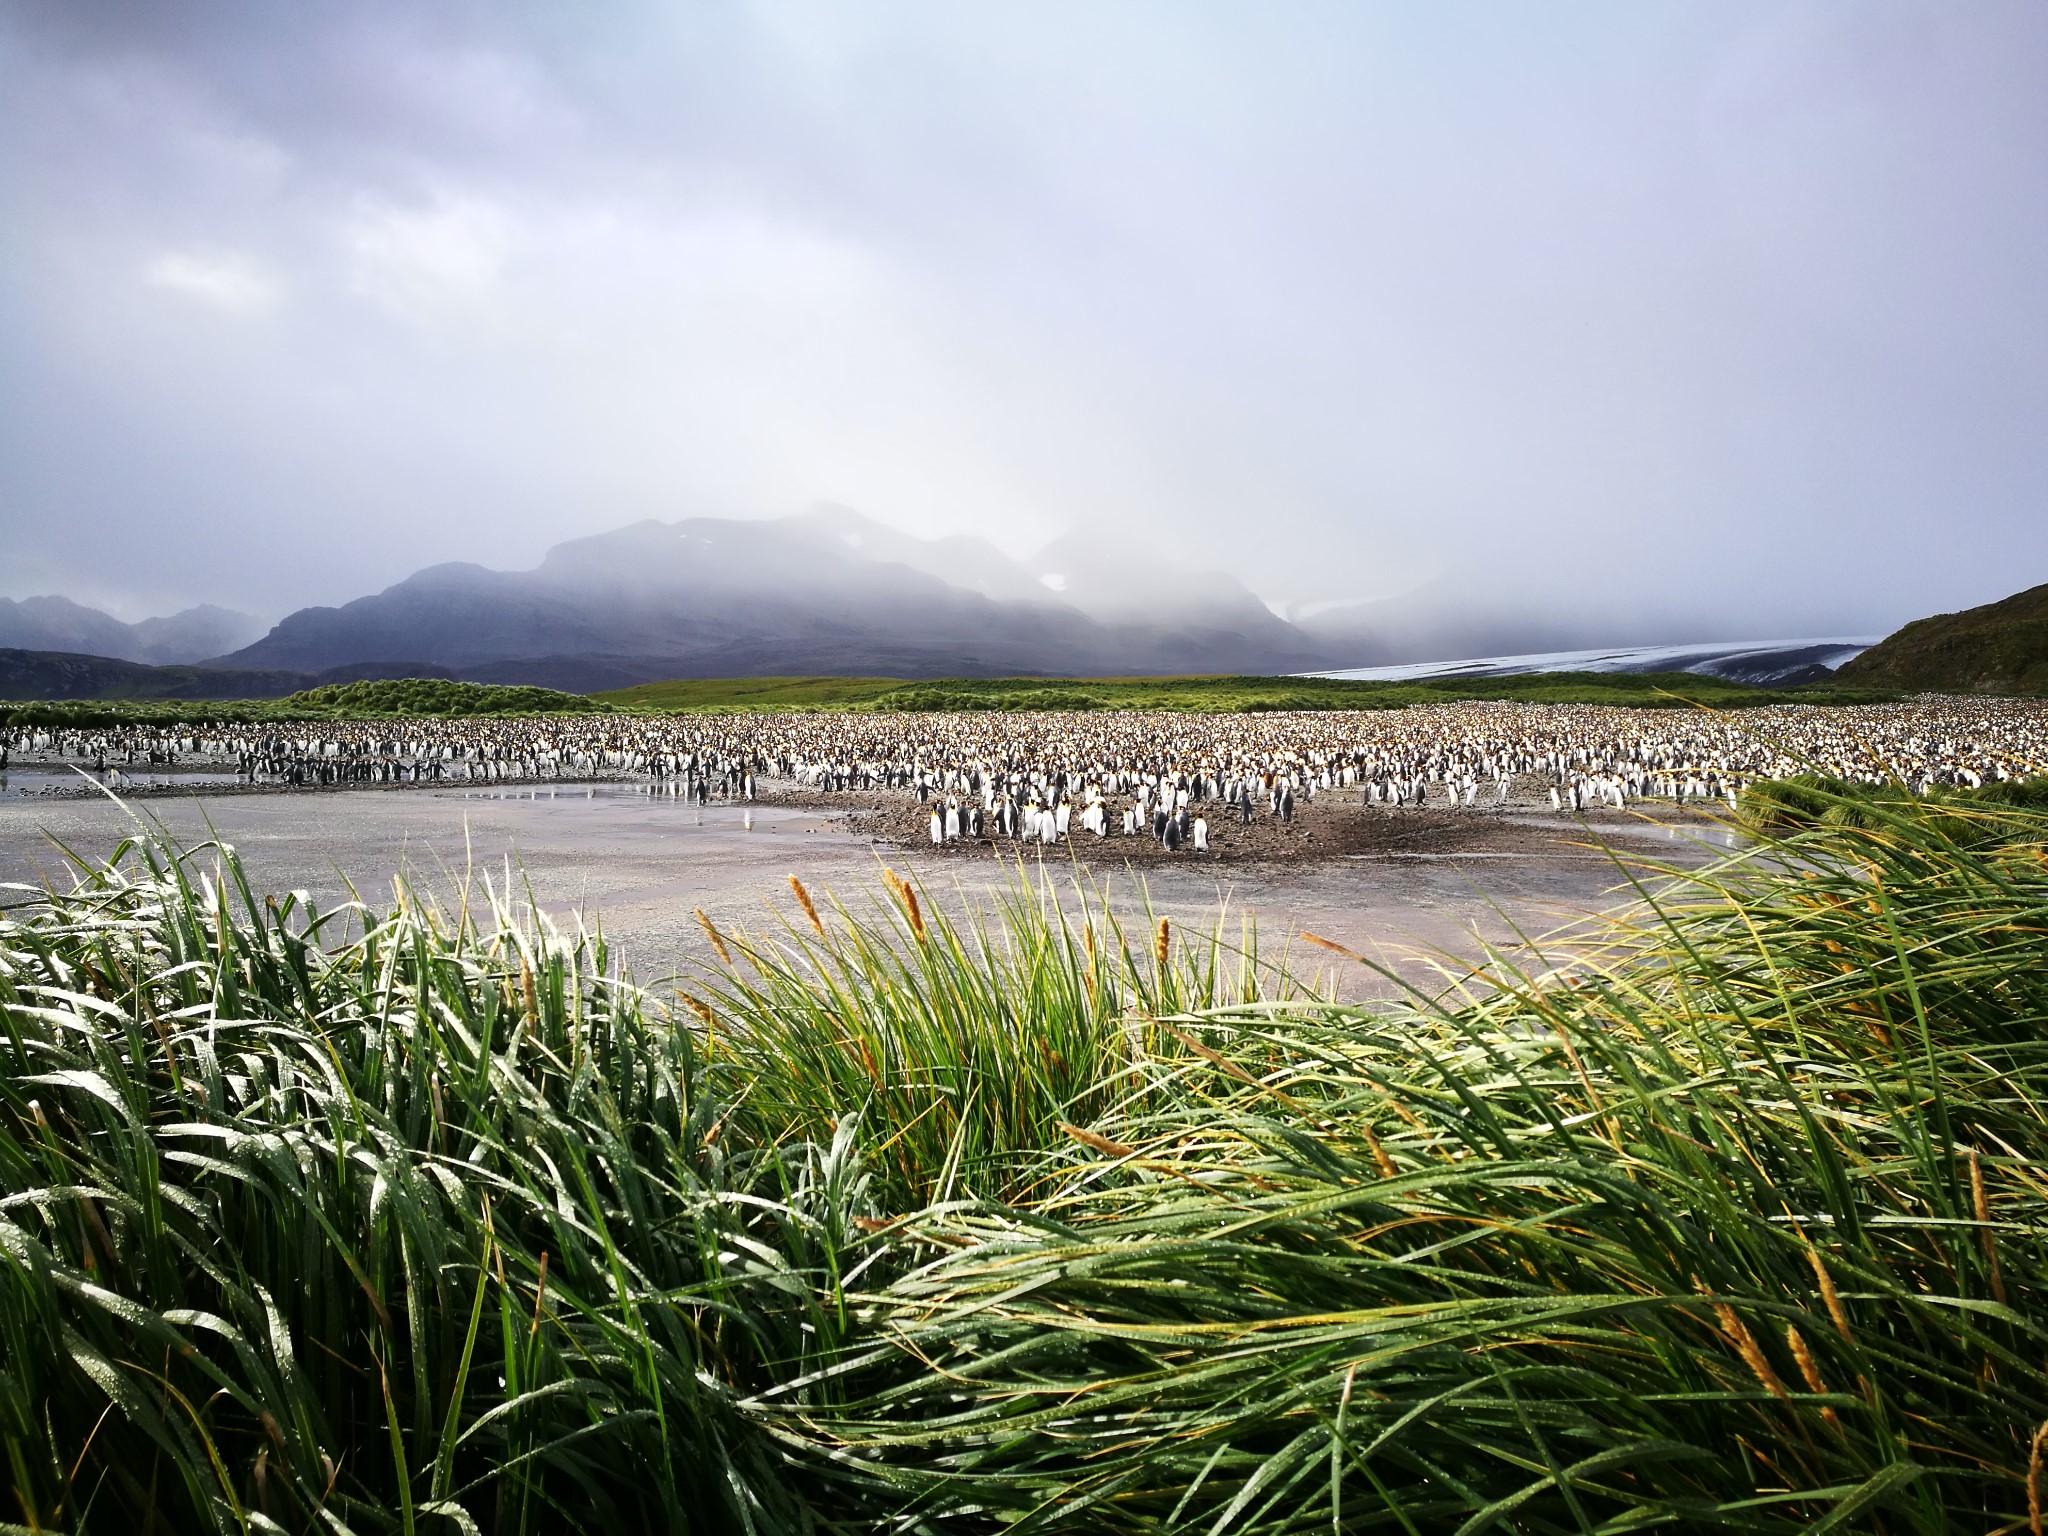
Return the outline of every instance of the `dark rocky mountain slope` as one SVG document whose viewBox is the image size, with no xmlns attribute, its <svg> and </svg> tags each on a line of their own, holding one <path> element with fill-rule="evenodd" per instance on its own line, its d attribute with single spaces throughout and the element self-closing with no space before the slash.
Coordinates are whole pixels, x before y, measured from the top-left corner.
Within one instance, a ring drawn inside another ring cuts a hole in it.
<svg viewBox="0 0 2048 1536">
<path fill-rule="evenodd" d="M 1846 683 L 1931 691 L 2048 694 L 2048 583 L 1981 607 L 1915 620 L 1838 669 L 1836 677 Z"/>
<path fill-rule="evenodd" d="M 1087 601 L 1073 601 L 979 540 L 914 541 L 838 508 L 802 517 L 758 522 L 711 519 L 645 523 L 556 546 L 532 571 L 504 572 L 469 564 L 439 565 L 343 607 L 303 609 L 216 665 L 314 672 L 403 661 L 425 663 L 463 678 L 585 691 L 665 678 L 804 674 L 908 677 L 1290 672 L 1337 664 L 1341 659 L 1279 619 L 1231 578 L 1201 578 L 1204 601 L 1191 602 L 1169 585 L 1151 602 L 1105 602 L 1097 590 L 1118 585 L 1108 556 L 1082 574 Z M 1122 585 L 1141 590 L 1152 572 L 1145 569 Z"/>
</svg>

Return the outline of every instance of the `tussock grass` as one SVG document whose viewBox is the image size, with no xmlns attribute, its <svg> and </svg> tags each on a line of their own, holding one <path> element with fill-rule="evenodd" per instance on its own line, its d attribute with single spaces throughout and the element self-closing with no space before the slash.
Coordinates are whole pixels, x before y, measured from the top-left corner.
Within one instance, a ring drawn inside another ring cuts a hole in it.
<svg viewBox="0 0 2048 1536">
<path fill-rule="evenodd" d="M 1890 783 L 1870 784 L 1814 774 L 1756 784 L 1744 793 L 1742 821 L 1765 836 L 1826 825 L 1870 830 L 1910 822 L 1937 827 L 1942 836 L 1975 844 L 2027 837 L 2031 823 L 2024 813 L 2048 811 L 2048 779 L 2002 780 L 1978 788 L 1946 787 L 1931 790 L 1921 805 L 1901 804 L 1904 787 Z M 2022 812 L 2017 821 L 2000 813 L 2007 811 Z"/>
<path fill-rule="evenodd" d="M 875 1455 L 896 1498 L 976 1506 L 1030 1530 L 1886 1530 L 2026 1529 L 2039 1493 L 2048 1252 L 2043 1105 L 2048 1089 L 2048 822 L 1992 845 L 1946 836 L 1906 802 L 1877 829 L 1827 829 L 1688 876 L 1542 971 L 1497 956 L 1473 998 L 1398 1009 L 1225 1010 L 1186 1020 L 1216 1059 L 1154 1065 L 1162 1090 L 1098 1121 L 1061 1186 L 1026 1209 L 936 1212 L 918 1223 L 928 1260 L 864 1302 L 922 1367 L 869 1386 L 832 1428 Z"/>
<path fill-rule="evenodd" d="M 883 892 L 855 909 L 790 879 L 795 910 L 771 933 L 722 934 L 698 914 L 715 946 L 729 960 L 690 1003 L 717 1041 L 705 1053 L 731 1073 L 741 1121 L 763 1138 L 829 1141 L 842 1120 L 853 1117 L 865 1163 L 897 1210 L 970 1194 L 1017 1198 L 1042 1171 L 1047 1149 L 1066 1144 L 1062 1123 L 1087 1124 L 1141 1084 L 1140 1066 L 1177 1049 L 1154 1020 L 1195 1010 L 1314 995 L 1283 966 L 1261 958 L 1256 924 L 1246 917 L 1235 930 L 1220 911 L 1206 930 L 1188 932 L 1144 906 L 1133 929 L 1078 871 L 1066 896 L 1049 877 L 1035 885 L 1021 865 L 991 911 L 934 893 L 885 871 Z"/>
<path fill-rule="evenodd" d="M 46 1530 L 652 1530 L 803 1529 L 809 1517 L 731 1401 L 734 1386 L 785 1382 L 835 1342 L 833 1317 L 814 1312 L 830 1243 L 827 1189 L 846 1179 L 845 1157 L 800 1145 L 759 1154 L 718 1144 L 695 1045 L 616 978 L 601 943 L 561 936 L 490 891 L 451 918 L 405 893 L 353 941 L 322 945 L 340 916 L 256 898 L 220 849 L 178 859 L 138 842 L 71 892 L 16 912 L 0 929 L 0 1429 L 17 1521 Z"/>
<path fill-rule="evenodd" d="M 62 699 L 0 704 L 0 727 L 51 727 L 74 730 L 203 724 L 275 724 L 396 718 L 474 718 L 613 714 L 611 704 L 542 687 L 480 684 L 433 678 L 406 678 L 318 686 L 282 696 L 220 700 L 151 697 L 139 699 Z M 204 683 L 205 668 L 138 668 L 149 673 L 196 672 Z M 274 677 L 289 680 L 293 674 L 278 673 Z"/>
<path fill-rule="evenodd" d="M 495 891 L 444 914 L 412 896 L 338 920 L 252 896 L 219 849 L 177 860 L 149 845 L 0 924 L 0 1393 L 9 1482 L 26 1525 L 182 1529 L 1194 1532 L 2025 1531 L 2037 1515 L 2048 1408 L 2048 816 L 2024 806 L 1942 806 L 1874 794 L 1859 825 L 1821 819 L 1702 870 L 1648 872 L 1627 912 L 1546 952 L 1495 953 L 1461 990 L 1365 1007 L 1311 997 L 1243 942 L 1117 922 L 1091 891 L 1058 903 L 1027 885 L 978 917 L 893 882 L 863 906 L 793 889 L 786 925 L 738 935 L 669 1012 L 620 978 L 599 940 L 555 933 Z"/>
</svg>

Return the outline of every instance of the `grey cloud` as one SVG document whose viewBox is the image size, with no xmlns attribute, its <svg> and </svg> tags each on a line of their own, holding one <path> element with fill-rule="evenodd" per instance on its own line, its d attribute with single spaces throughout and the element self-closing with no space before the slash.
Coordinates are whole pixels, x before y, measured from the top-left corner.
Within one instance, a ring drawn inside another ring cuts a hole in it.
<svg viewBox="0 0 2048 1536">
<path fill-rule="evenodd" d="M 1355 6 L 529 5 L 0 0 L 0 521 L 0 586 L 165 610 L 205 599 L 263 612 L 354 597 L 437 559 L 529 565 L 548 544 L 648 517 L 783 514 L 827 497 L 922 534 L 983 533 L 1016 554 L 1074 528 L 1233 571 L 1276 602 L 1333 602 L 1432 582 L 1528 611 L 1604 609 L 1622 624 L 1700 633 L 1867 630 L 2037 581 L 2048 558 L 2043 452 L 2048 14 L 2030 3 Z"/>
</svg>

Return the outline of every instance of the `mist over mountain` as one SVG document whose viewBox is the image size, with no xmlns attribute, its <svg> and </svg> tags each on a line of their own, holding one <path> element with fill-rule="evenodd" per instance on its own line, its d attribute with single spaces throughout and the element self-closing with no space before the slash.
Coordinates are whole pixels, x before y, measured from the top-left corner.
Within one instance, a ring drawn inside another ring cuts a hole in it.
<svg viewBox="0 0 2048 1536">
<path fill-rule="evenodd" d="M 423 675 L 593 691 L 670 678 L 820 674 L 899 676 L 1278 674 L 1689 640 L 1743 639 L 1740 620 L 1724 637 L 1656 612 L 1588 615 L 1529 595 L 1440 581 L 1395 597 L 1328 608 L 1289 622 L 1232 573 L 1196 568 L 1156 548 L 1100 531 L 1070 532 L 1021 559 L 976 535 L 919 539 L 842 505 L 822 503 L 799 515 L 767 520 L 704 518 L 644 522 L 554 546 L 531 571 L 503 571 L 464 561 L 431 566 L 382 591 L 336 607 L 302 608 L 265 633 L 256 619 L 209 605 L 131 625 L 60 596 L 0 602 L 0 649 L 154 665 L 200 664 L 281 685 L 286 677 L 334 680 Z M 36 688 L 73 686 L 70 674 L 36 675 Z M 1791 633 L 1805 616 L 1791 615 L 1777 629 Z"/>
<path fill-rule="evenodd" d="M 665 678 L 810 674 L 905 676 L 1088 675 L 1302 671 L 1343 661 L 1276 616 L 1234 578 L 1178 571 L 1145 552 L 1068 541 L 1033 562 L 1015 562 L 982 539 L 917 540 L 842 508 L 765 522 L 701 518 L 672 523 L 650 521 L 555 546 L 532 571 L 497 571 L 464 562 L 431 567 L 375 595 L 334 608 L 300 609 L 255 643 L 218 659 L 217 665 L 314 673 L 359 666 L 420 666 L 482 681 L 529 682 L 585 691 Z"/>
<path fill-rule="evenodd" d="M 200 605 L 169 616 L 150 618 L 131 624 L 61 596 L 51 595 L 15 600 L 0 598 L 0 648 L 71 653 L 156 665 L 190 663 L 246 645 L 265 632 L 263 622 L 248 615 L 212 605 Z"/>
<path fill-rule="evenodd" d="M 986 539 L 969 536 L 922 539 L 901 533 L 850 508 L 823 502 L 807 514 L 785 520 L 792 526 L 814 530 L 871 559 L 900 563 L 996 600 L 1037 604 L 1056 602 L 1105 624 L 1140 624 L 1238 634 L 1284 651 L 1304 648 L 1309 643 L 1236 576 L 1188 567 L 1134 540 L 1099 531 L 1065 533 L 1024 559 L 1012 559 Z"/>
<path fill-rule="evenodd" d="M 1186 566 L 1154 549 L 1093 532 L 1071 533 L 1020 559 L 977 536 L 918 539 L 843 506 L 827 504 L 782 519 L 649 521 L 554 546 L 532 571 L 499 571 L 468 562 L 432 566 L 381 592 L 340 606 L 300 609 L 255 643 L 217 658 L 216 666 L 313 674 L 429 674 L 591 691 L 669 678 L 798 675 L 936 676 L 1274 674 L 1605 646 L 1744 639 L 1738 619 L 1724 636 L 1649 608 L 1634 614 L 1588 615 L 1539 600 L 1438 583 L 1391 599 L 1342 606 L 1290 623 L 1234 575 Z M 1795 633 L 1811 616 L 1786 615 L 1777 630 Z"/>
</svg>

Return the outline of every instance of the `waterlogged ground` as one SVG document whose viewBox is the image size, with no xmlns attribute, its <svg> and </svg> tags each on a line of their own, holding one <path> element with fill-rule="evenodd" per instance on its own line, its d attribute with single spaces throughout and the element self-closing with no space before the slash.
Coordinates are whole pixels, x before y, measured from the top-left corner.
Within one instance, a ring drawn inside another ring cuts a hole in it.
<svg viewBox="0 0 2048 1536">
<path fill-rule="evenodd" d="M 347 792 L 154 796 L 125 807 L 103 799 L 0 797 L 0 881 L 69 884 L 61 845 L 88 859 L 104 858 L 142 817 L 156 818 L 186 845 L 218 836 L 235 847 L 259 890 L 306 890 L 325 907 L 347 899 L 349 882 L 373 906 L 386 904 L 399 872 L 454 904 L 464 881 L 531 892 L 556 920 L 601 925 L 639 977 L 650 981 L 695 963 L 705 951 L 692 911 L 701 906 L 723 926 L 767 922 L 767 905 L 790 911 L 787 874 L 862 905 L 883 862 L 964 903 L 981 900 L 1006 877 L 1006 865 L 876 840 L 845 813 L 772 804 L 695 806 L 627 784 L 601 784 L 494 790 L 422 789 Z M 1593 825 L 1531 812 L 1500 823 L 1494 836 L 1445 838 L 1440 852 L 1424 848 L 1291 862 L 1215 864 L 1189 856 L 1124 868 L 1116 840 L 1083 839 L 1077 850 L 1137 926 L 1144 885 L 1155 912 L 1183 925 L 1209 923 L 1220 903 L 1255 918 L 1269 953 L 1306 929 L 1393 965 L 1420 982 L 1432 974 L 1423 954 L 1473 954 L 1477 935 L 1496 942 L 1545 931 L 1630 896 L 1614 857 L 1697 862 L 1730 843 L 1727 832 L 1697 820 L 1662 825 L 1610 814 Z M 1027 865 L 1070 887 L 1075 871 L 1066 850 L 1050 849 Z M 1294 942 L 1294 954 L 1311 968 L 1338 963 L 1326 952 Z M 1400 814 L 1318 803 L 1325 815 Z M 1377 991 L 1386 985 L 1360 973 L 1346 990 Z"/>
<path fill-rule="evenodd" d="M 64 764 L 39 764 L 0 770 L 0 801 L 27 799 L 71 798 L 101 785 L 123 791 L 137 789 L 155 792 L 216 786 L 240 786 L 245 780 L 232 770 L 174 768 L 101 771 L 93 774 Z"/>
</svg>

